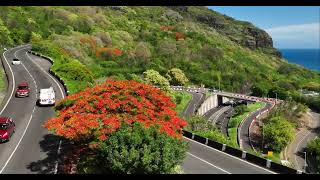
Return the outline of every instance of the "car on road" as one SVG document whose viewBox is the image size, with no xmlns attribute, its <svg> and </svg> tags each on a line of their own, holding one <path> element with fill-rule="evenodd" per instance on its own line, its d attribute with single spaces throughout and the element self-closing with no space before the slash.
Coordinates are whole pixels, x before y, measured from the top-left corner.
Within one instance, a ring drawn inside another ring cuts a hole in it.
<svg viewBox="0 0 320 180">
<path fill-rule="evenodd" d="M 12 62 L 12 65 L 20 65 L 21 63 L 21 61 L 19 59 L 15 58 L 14 58 Z"/>
<path fill-rule="evenodd" d="M 15 123 L 12 118 L 6 117 L 0 117 L 0 142 L 2 142 L 9 141 L 11 137 L 15 131 Z"/>
<path fill-rule="evenodd" d="M 38 105 L 41 106 L 48 106 L 53 105 L 54 107 L 55 103 L 55 92 L 53 88 L 54 87 L 49 87 L 51 88 L 40 89 L 40 93 L 39 98 L 37 102 Z"/>
<path fill-rule="evenodd" d="M 18 97 L 28 97 L 29 95 L 30 88 L 29 87 L 27 83 L 21 83 L 23 84 L 19 84 L 16 90 L 16 92 L 15 96 Z"/>
</svg>

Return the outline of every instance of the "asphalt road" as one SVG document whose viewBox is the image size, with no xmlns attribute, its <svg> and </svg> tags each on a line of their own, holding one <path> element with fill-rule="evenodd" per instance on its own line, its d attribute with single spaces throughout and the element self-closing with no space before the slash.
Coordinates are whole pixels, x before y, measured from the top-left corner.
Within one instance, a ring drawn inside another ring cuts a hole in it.
<svg viewBox="0 0 320 180">
<path fill-rule="evenodd" d="M 9 79 L 8 90 L 7 95 L 3 101 L 0 110 L 1 116 L 8 116 L 13 118 L 16 123 L 16 132 L 12 137 L 10 142 L 0 144 L 0 173 L 10 174 L 55 173 L 57 169 L 58 150 L 61 140 L 42 127 L 43 123 L 48 119 L 56 115 L 52 107 L 37 107 L 36 102 L 40 88 L 45 88 L 52 85 L 56 92 L 57 100 L 61 99 L 65 96 L 61 84 L 46 72 L 50 66 L 49 62 L 43 59 L 30 55 L 25 52 L 31 47 L 27 46 L 18 47 L 8 51 L 3 54 L 2 61 Z M 212 173 L 224 174 L 227 173 L 247 173 L 252 174 L 273 173 L 268 170 L 222 152 L 208 147 L 191 140 L 186 139 L 189 145 L 189 150 L 185 159 L 182 165 L 184 172 L 188 174 L 195 173 L 199 174 L 203 173 L 207 174 Z M 30 96 L 26 98 L 14 98 L 14 90 L 18 83 L 27 82 L 31 89 Z M 184 114 L 188 116 L 193 114 L 196 106 L 203 98 L 203 94 L 193 93 L 193 98 L 185 110 Z M 12 66 L 11 62 L 14 57 L 18 57 L 22 63 L 21 65 Z"/>
<path fill-rule="evenodd" d="M 64 97 L 64 92 L 60 83 L 44 71 L 48 70 L 51 64 L 47 60 L 41 59 L 35 59 L 31 56 L 28 56 L 26 52 L 30 49 L 30 46 L 21 46 L 9 50 L 3 53 L 2 60 L 5 70 L 8 75 L 9 81 L 7 95 L 3 101 L 1 107 L 1 116 L 5 116 L 12 117 L 16 123 L 16 133 L 14 134 L 9 142 L 0 144 L 0 173 L 9 174 L 51 173 L 55 173 L 57 161 L 57 148 L 58 150 L 60 139 L 48 133 L 46 129 L 42 127 L 45 121 L 56 115 L 52 107 L 40 107 L 36 106 L 36 101 L 39 95 L 40 88 L 53 87 L 56 93 L 56 101 Z M 30 88 L 30 96 L 25 98 L 18 98 L 14 97 L 15 89 L 19 83 L 22 83 L 27 82 Z M 12 65 L 11 62 L 14 57 L 17 57 L 23 63 L 20 65 Z"/>
<path fill-rule="evenodd" d="M 248 116 L 249 117 L 245 119 L 241 127 L 240 128 L 240 138 L 242 143 L 240 147 L 242 147 L 242 149 L 247 150 L 252 148 L 250 143 L 249 134 L 249 128 L 251 123 L 257 115 L 264 111 L 264 110 L 268 109 L 272 107 L 272 105 L 271 103 L 267 103 L 263 108 L 257 111 L 256 111 Z"/>
<path fill-rule="evenodd" d="M 189 149 L 186 156 L 182 164 L 182 168 L 185 174 L 190 174 L 270 174 L 275 173 L 266 169 L 243 160 L 212 148 L 187 138 L 183 138 L 188 142 Z M 193 96 L 193 98 L 188 104 L 184 111 L 190 111 L 184 114 L 191 115 L 194 109 L 191 109 L 198 105 L 202 96 L 197 93 L 190 92 Z"/>
<path fill-rule="evenodd" d="M 311 112 L 311 113 L 313 117 L 312 121 L 310 123 L 310 128 L 306 129 L 304 129 L 298 133 L 297 134 L 292 142 L 289 146 L 290 146 L 288 151 L 293 156 L 290 156 L 294 159 L 292 160 L 296 168 L 300 170 L 304 170 L 305 160 L 305 154 L 304 154 L 306 146 L 309 141 L 314 139 L 319 136 L 320 119 L 320 115 L 319 113 Z M 314 168 L 313 165 L 311 165 L 312 166 L 311 168 L 307 168 L 310 173 L 310 169 L 312 174 L 317 172 L 311 170 L 315 169 Z M 306 163 L 310 166 L 310 163 Z"/>
</svg>

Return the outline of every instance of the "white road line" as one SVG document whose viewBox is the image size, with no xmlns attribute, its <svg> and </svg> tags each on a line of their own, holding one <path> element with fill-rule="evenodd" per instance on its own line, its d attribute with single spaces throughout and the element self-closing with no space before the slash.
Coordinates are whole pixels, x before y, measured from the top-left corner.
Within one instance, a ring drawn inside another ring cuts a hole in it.
<svg viewBox="0 0 320 180">
<path fill-rule="evenodd" d="M 3 52 L 3 56 L 8 66 L 12 76 L 12 87 L 13 87 L 10 95 L 9 98 L 8 98 L 6 103 L 0 113 L 1 115 L 5 109 L 10 101 L 13 95 L 15 87 L 15 80 L 14 75 L 12 69 L 10 65 L 10 63 L 8 63 L 8 61 L 5 56 L 5 53 L 10 50 L 6 50 L 8 51 Z M 17 48 L 12 48 L 11 50 L 18 48 L 16 47 Z M 9 85 L 9 82 L 8 83 Z"/>
<path fill-rule="evenodd" d="M 296 147 L 295 151 L 296 154 L 297 152 L 299 147 L 301 143 L 311 132 L 308 132 L 298 143 Z M 299 166 L 299 165 L 297 159 L 297 155 L 295 154 L 295 161 L 297 166 Z M 297 167 L 299 168 L 301 167 Z"/>
<path fill-rule="evenodd" d="M 208 162 L 208 161 L 203 160 L 203 159 L 196 156 L 188 152 L 186 153 L 200 160 L 201 161 L 206 163 L 209 164 L 209 165 L 214 167 L 228 174 L 232 174 L 231 173 L 217 166 L 213 165 L 213 164 Z"/>
<path fill-rule="evenodd" d="M 0 172 L 1 175 L 7 165 L 11 159 L 13 155 L 16 151 L 20 144 L 24 136 L 25 135 L 28 128 L 32 119 L 35 108 L 36 107 L 34 107 L 30 117 L 27 125 L 19 141 L 14 150 L 11 154 L 6 162 Z"/>
<path fill-rule="evenodd" d="M 33 60 L 28 54 L 26 51 L 26 56 L 28 57 L 31 62 L 32 62 L 39 68 L 56 83 L 60 90 L 62 97 L 63 100 L 65 98 L 64 93 L 61 87 L 59 86 L 61 85 L 57 82 L 55 78 L 54 78 L 46 71 L 40 66 L 35 62 Z M 60 153 L 61 145 L 62 141 L 60 139 L 59 144 L 58 150 L 57 152 L 58 157 Z M 58 159 L 57 159 L 55 167 L 54 174 L 57 174 L 58 166 Z"/>
<path fill-rule="evenodd" d="M 26 53 L 27 56 L 31 61 L 32 62 L 38 67 L 47 75 L 56 83 L 60 90 L 62 97 L 63 100 L 65 98 L 64 93 L 64 92 L 60 86 L 60 85 L 55 78 L 54 78 L 40 66 L 35 62 L 34 62 L 30 56 L 29 56 L 27 52 Z"/>
<path fill-rule="evenodd" d="M 253 166 L 261 169 L 271 173 L 274 174 L 278 174 L 274 172 L 259 166 L 251 163 L 239 158 L 228 154 L 224 152 L 218 150 L 206 145 L 200 143 L 194 140 L 184 137 L 182 138 L 184 138 L 191 141 L 196 143 L 200 145 L 213 150 L 220 153 L 228 156 L 243 162 Z"/>
<path fill-rule="evenodd" d="M 34 78 L 31 74 L 29 70 L 28 70 L 25 66 L 21 61 L 21 64 L 27 72 L 32 79 L 35 85 L 35 87 L 36 91 L 35 89 L 36 98 L 37 100 L 37 96 L 38 95 L 37 91 L 38 93 L 37 84 Z M 14 55 L 17 59 L 16 53 L 19 51 L 23 50 L 25 49 L 21 49 L 19 50 L 17 50 L 14 54 Z"/>
<path fill-rule="evenodd" d="M 55 165 L 54 175 L 55 174 L 57 174 L 58 168 L 58 157 Z M 61 148 L 61 144 L 62 142 L 60 139 L 59 143 L 58 152 L 57 151 L 58 156 L 59 156 Z"/>
<path fill-rule="evenodd" d="M 19 146 L 22 140 L 25 135 L 31 121 L 33 116 L 33 114 L 35 110 L 35 106 L 34 106 L 29 120 L 27 125 L 24 131 L 24 132 L 21 137 L 13 152 L 11 154 L 3 167 L 0 172 L 1 175 L 3 171 L 7 165 L 10 161 L 15 152 Z M 33 77 L 21 61 L 21 64 L 25 69 L 30 76 L 33 80 L 34 81 L 36 88 L 37 86 L 35 81 Z M 19 51 L 24 50 L 22 49 L 18 50 L 14 53 L 14 55 L 17 59 L 16 53 Z M 37 93 L 37 88 L 36 89 L 36 95 Z"/>
</svg>

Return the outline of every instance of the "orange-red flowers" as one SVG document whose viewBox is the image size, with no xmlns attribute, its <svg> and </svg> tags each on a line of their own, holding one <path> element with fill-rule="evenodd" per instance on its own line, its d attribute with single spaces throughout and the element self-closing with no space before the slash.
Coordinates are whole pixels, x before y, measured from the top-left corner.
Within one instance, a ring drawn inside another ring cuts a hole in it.
<svg viewBox="0 0 320 180">
<path fill-rule="evenodd" d="M 103 84 L 90 88 L 88 88 L 76 94 L 71 95 L 60 102 L 62 103 L 68 100 L 75 102 L 72 105 L 64 107 L 59 111 L 59 116 L 48 120 L 43 127 L 55 132 L 56 134 L 72 140 L 88 140 L 94 138 L 97 140 L 102 140 L 107 139 L 108 135 L 120 128 L 122 122 L 129 124 L 136 122 L 142 123 L 145 127 L 149 127 L 151 125 L 159 125 L 160 129 L 160 132 L 165 133 L 173 137 L 181 137 L 181 129 L 187 125 L 186 121 L 180 119 L 175 111 L 175 105 L 169 96 L 168 96 L 162 91 L 149 85 L 128 80 L 118 81 L 108 79 L 104 84 Z"/>
</svg>

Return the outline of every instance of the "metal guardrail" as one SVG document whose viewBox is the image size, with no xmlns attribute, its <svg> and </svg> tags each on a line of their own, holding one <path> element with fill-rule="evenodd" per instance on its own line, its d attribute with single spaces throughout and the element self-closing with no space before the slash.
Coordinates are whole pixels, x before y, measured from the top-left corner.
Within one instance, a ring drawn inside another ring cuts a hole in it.
<svg viewBox="0 0 320 180">
<path fill-rule="evenodd" d="M 228 154 L 242 159 L 254 164 L 268 169 L 278 173 L 289 174 L 305 174 L 307 173 L 300 171 L 302 170 L 298 170 L 273 162 L 271 161 L 273 160 L 265 159 L 263 158 L 246 152 L 246 151 L 234 148 L 226 145 L 201 136 L 195 134 L 191 132 L 185 130 L 181 130 L 183 131 L 183 136 L 205 145 L 207 146 Z"/>
<path fill-rule="evenodd" d="M 49 73 L 57 79 L 63 86 L 66 93 L 66 96 L 68 96 L 70 92 L 69 91 L 67 88 L 67 85 L 63 79 L 50 69 L 52 68 L 50 66 Z M 53 59 L 49 57 L 33 51 L 29 50 L 28 53 L 41 57 L 47 60 L 52 64 L 54 63 L 54 60 Z"/>
</svg>

